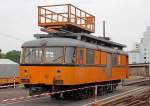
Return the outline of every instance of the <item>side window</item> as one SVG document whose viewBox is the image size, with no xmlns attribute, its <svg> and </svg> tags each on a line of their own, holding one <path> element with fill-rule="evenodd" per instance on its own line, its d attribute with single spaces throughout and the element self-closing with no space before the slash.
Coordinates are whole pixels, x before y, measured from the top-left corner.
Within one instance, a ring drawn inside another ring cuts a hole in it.
<svg viewBox="0 0 150 106">
<path fill-rule="evenodd" d="M 78 64 L 83 64 L 84 62 L 84 49 L 82 48 L 80 48 L 78 52 L 79 53 L 78 56 Z"/>
<path fill-rule="evenodd" d="M 94 50 L 88 49 L 86 49 L 86 64 L 94 64 Z"/>
<path fill-rule="evenodd" d="M 95 64 L 100 64 L 100 51 L 96 50 L 95 51 L 95 58 L 94 56 L 95 60 Z"/>
<path fill-rule="evenodd" d="M 118 55 L 118 65 L 121 65 L 121 55 Z"/>
<path fill-rule="evenodd" d="M 127 65 L 128 64 L 127 61 L 127 57 L 124 55 L 122 55 L 122 65 Z"/>
<path fill-rule="evenodd" d="M 75 48 L 71 47 L 66 47 L 65 63 L 68 64 L 74 64 L 75 62 L 76 55 L 75 57 L 76 54 L 75 51 Z"/>
<path fill-rule="evenodd" d="M 24 56 L 26 48 L 22 48 L 21 54 L 20 57 L 20 63 L 25 63 L 25 56 Z"/>
<path fill-rule="evenodd" d="M 118 65 L 118 58 L 117 57 L 118 55 L 114 53 L 113 55 L 112 53 L 112 65 Z"/>
<path fill-rule="evenodd" d="M 128 63 L 129 59 L 128 61 L 128 56 L 126 56 L 126 65 L 130 64 Z"/>
<path fill-rule="evenodd" d="M 103 51 L 101 51 L 100 54 L 100 64 L 106 64 L 107 62 L 107 53 Z"/>
</svg>

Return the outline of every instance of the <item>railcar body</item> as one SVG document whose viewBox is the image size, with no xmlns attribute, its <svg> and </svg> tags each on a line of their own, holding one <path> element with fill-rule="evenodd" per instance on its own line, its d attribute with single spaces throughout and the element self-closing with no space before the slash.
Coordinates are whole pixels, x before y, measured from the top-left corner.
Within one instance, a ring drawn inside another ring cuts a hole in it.
<svg viewBox="0 0 150 106">
<path fill-rule="evenodd" d="M 31 89 L 35 87 L 39 88 L 40 89 L 45 90 L 50 92 L 55 91 L 70 89 L 77 88 L 94 85 L 98 85 L 115 84 L 115 85 L 110 87 L 114 90 L 119 82 L 123 79 L 127 78 L 128 76 L 128 57 L 126 53 L 121 49 L 115 48 L 117 47 L 112 47 L 113 43 L 109 41 L 108 42 L 109 46 L 104 46 L 76 39 L 64 37 L 60 37 L 52 36 L 54 37 L 42 38 L 26 42 L 22 45 L 22 57 L 20 67 L 20 74 L 21 82 L 23 83 L 27 86 L 31 88 L 30 90 L 31 94 L 35 91 Z M 104 91 L 107 88 L 103 88 Z M 58 94 L 57 97 L 59 96 Z"/>
</svg>

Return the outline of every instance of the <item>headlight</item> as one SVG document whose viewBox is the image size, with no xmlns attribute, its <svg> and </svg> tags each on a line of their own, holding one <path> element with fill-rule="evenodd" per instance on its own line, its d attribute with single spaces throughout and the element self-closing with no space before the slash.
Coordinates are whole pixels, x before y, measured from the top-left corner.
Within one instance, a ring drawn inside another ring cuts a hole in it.
<svg viewBox="0 0 150 106">
<path fill-rule="evenodd" d="M 25 77 L 29 76 L 28 75 L 28 70 L 26 69 L 25 68 L 24 73 Z"/>
</svg>

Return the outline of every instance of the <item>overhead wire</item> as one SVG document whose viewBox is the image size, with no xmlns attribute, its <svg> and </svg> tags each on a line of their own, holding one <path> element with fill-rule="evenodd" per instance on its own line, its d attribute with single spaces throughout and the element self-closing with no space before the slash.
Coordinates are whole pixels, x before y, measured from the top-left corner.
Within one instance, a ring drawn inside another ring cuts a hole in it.
<svg viewBox="0 0 150 106">
<path fill-rule="evenodd" d="M 7 34 L 5 34 L 0 32 L 0 36 L 9 38 L 21 41 L 26 41 L 20 38 L 18 38 L 14 36 Z"/>
</svg>

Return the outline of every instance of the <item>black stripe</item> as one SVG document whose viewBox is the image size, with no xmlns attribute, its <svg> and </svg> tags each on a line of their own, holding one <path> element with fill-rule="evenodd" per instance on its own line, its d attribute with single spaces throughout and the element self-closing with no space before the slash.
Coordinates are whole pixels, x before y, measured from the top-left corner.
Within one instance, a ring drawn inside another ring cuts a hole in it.
<svg viewBox="0 0 150 106">
<path fill-rule="evenodd" d="M 97 65 L 93 64 L 95 65 L 91 65 L 85 64 L 87 65 L 74 64 L 20 64 L 20 66 L 72 66 L 83 67 L 81 66 L 86 67 L 86 66 L 89 67 L 94 67 L 92 66 L 97 67 L 106 67 L 106 65 L 101 65 L 103 64 L 99 65 Z"/>
<path fill-rule="evenodd" d="M 122 68 L 123 67 L 127 67 L 129 66 L 119 65 L 113 65 L 111 66 L 115 68 L 116 66 L 116 68 L 121 67 Z"/>
</svg>

